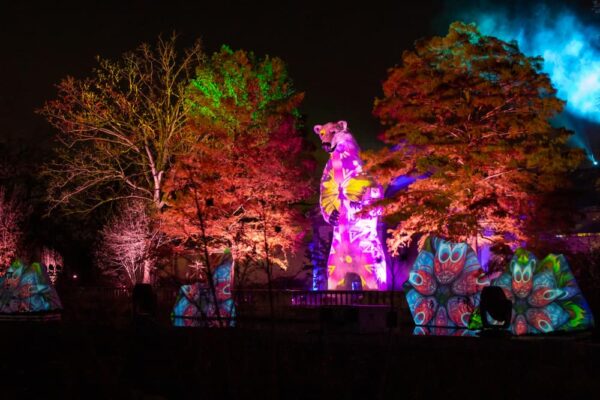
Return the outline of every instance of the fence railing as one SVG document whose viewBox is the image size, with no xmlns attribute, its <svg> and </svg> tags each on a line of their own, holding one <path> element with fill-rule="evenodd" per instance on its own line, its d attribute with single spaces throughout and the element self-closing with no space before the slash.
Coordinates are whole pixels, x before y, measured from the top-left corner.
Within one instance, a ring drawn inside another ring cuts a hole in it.
<svg viewBox="0 0 600 400">
<path fill-rule="evenodd" d="M 233 296 L 236 303 L 238 318 L 266 318 L 295 319 L 313 315 L 315 313 L 307 309 L 331 306 L 394 306 L 397 310 L 407 309 L 406 301 L 403 292 L 397 291 L 320 291 L 298 290 L 274 290 L 270 291 L 261 289 L 244 289 L 234 291 Z M 125 288 L 99 287 L 79 287 L 66 290 L 60 294 L 65 312 L 76 320 L 83 320 L 106 321 L 119 318 L 125 320 L 131 316 L 132 306 L 132 290 Z M 160 287 L 153 290 L 156 295 L 158 318 L 166 322 L 175 303 L 178 291 L 176 287 Z M 273 310 L 271 310 L 271 300 L 273 305 Z"/>
<path fill-rule="evenodd" d="M 319 291 L 297 290 L 274 290 L 270 293 L 273 298 L 274 306 L 278 307 L 285 306 L 313 306 L 350 305 L 393 305 L 400 308 L 405 307 L 406 303 L 403 292 L 397 291 Z M 269 304 L 269 290 L 239 290 L 234 292 L 234 297 L 237 303 L 241 305 Z"/>
<path fill-rule="evenodd" d="M 300 290 L 272 290 L 270 294 L 267 289 L 244 289 L 233 291 L 233 296 L 238 305 L 270 305 L 270 295 L 273 300 L 273 304 L 278 307 L 287 306 L 318 306 L 341 305 L 393 305 L 400 308 L 405 307 L 406 303 L 403 292 L 399 291 L 330 291 L 324 290 L 320 291 Z M 131 298 L 132 291 L 127 288 L 99 287 L 78 287 L 67 292 L 68 298 L 101 298 L 106 301 L 127 299 Z M 160 287 L 154 289 L 159 303 L 174 303 L 179 289 L 170 287 Z"/>
</svg>

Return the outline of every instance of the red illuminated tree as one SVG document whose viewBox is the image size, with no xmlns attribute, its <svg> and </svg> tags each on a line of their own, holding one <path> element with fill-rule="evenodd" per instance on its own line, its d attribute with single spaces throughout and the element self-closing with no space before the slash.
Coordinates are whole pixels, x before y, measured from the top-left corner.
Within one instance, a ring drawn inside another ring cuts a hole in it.
<svg viewBox="0 0 600 400">
<path fill-rule="evenodd" d="M 474 25 L 456 22 L 451 25 L 447 36 L 416 41 L 415 50 L 404 52 L 401 65 L 391 68 L 383 87 L 383 97 L 375 101 L 374 113 L 386 127 L 381 139 L 390 147 L 366 155 L 372 170 L 378 174 L 381 180 L 389 182 L 395 177 L 406 174 L 430 174 L 429 178 L 419 180 L 387 202 L 386 213 L 391 221 L 401 222 L 390 231 L 389 248 L 395 252 L 409 242 L 415 233 L 440 235 L 456 241 L 477 238 L 492 241 L 527 240 L 527 223 L 534 219 L 538 194 L 552 190 L 564 183 L 562 173 L 576 167 L 581 159 L 581 152 L 565 146 L 571 132 L 551 126 L 549 119 L 561 112 L 564 102 L 558 99 L 547 75 L 541 72 L 542 58 L 528 57 L 520 52 L 515 42 L 508 43 L 493 37 L 481 35 Z"/>
<path fill-rule="evenodd" d="M 285 253 L 296 246 L 303 232 L 303 218 L 297 203 L 311 194 L 313 186 L 310 177 L 312 162 L 306 158 L 302 137 L 298 129 L 297 107 L 303 96 L 294 92 L 281 59 L 267 57 L 260 59 L 244 51 L 232 51 L 224 46 L 198 72 L 189 89 L 191 109 L 189 128 L 199 138 L 192 152 L 180 158 L 167 177 L 165 188 L 170 194 L 170 203 L 162 216 L 164 232 L 181 240 L 181 247 L 196 248 L 207 254 L 230 248 L 237 263 L 249 260 L 263 260 L 270 275 L 273 263 L 285 268 Z"/>
<path fill-rule="evenodd" d="M 163 207 L 163 180 L 175 154 L 185 151 L 195 139 L 185 134 L 187 104 L 185 94 L 189 80 L 203 57 L 199 42 L 181 55 L 177 53 L 175 35 L 168 40 L 159 39 L 155 49 L 145 44 L 116 61 L 101 59 L 91 77 L 82 79 L 67 77 L 58 86 L 58 98 L 45 104 L 39 112 L 58 129 L 57 139 L 59 144 L 54 161 L 45 166 L 44 175 L 48 183 L 48 199 L 52 208 L 59 206 L 70 212 L 86 213 L 104 204 L 123 199 L 144 199 L 152 203 L 157 210 Z"/>
</svg>

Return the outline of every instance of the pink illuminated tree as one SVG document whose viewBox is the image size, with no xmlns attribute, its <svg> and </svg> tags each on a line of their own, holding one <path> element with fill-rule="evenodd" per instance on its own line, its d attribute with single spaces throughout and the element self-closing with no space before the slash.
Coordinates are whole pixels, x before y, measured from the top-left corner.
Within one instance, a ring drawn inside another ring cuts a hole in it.
<svg viewBox="0 0 600 400">
<path fill-rule="evenodd" d="M 117 281 L 124 280 L 130 285 L 138 283 L 151 283 L 153 274 L 156 268 L 157 256 L 157 250 L 163 243 L 164 238 L 150 214 L 147 203 L 137 200 L 129 200 L 122 203 L 118 211 L 107 223 L 101 231 L 100 241 L 95 252 L 96 263 L 102 274 Z"/>
<path fill-rule="evenodd" d="M 14 190 L 10 195 L 4 187 L 0 187 L 0 275 L 3 275 L 6 270 L 14 260 L 18 253 L 23 235 L 23 229 L 22 224 L 29 213 L 29 209 L 23 202 Z"/>
</svg>

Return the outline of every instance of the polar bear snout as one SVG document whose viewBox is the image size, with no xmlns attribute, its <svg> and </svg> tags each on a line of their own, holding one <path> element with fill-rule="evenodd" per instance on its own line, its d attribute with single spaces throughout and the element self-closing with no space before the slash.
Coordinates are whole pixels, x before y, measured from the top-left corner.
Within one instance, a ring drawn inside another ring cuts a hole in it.
<svg viewBox="0 0 600 400">
<path fill-rule="evenodd" d="M 331 146 L 333 145 L 329 142 L 323 142 L 322 145 L 322 147 L 326 152 L 331 153 L 335 150 L 335 146 Z"/>
</svg>

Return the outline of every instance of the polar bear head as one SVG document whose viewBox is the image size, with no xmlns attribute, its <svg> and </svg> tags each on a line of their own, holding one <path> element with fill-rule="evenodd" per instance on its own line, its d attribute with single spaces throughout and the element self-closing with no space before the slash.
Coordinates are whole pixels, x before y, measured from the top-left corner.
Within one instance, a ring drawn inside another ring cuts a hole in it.
<svg viewBox="0 0 600 400">
<path fill-rule="evenodd" d="M 333 153 L 336 149 L 338 145 L 344 141 L 349 140 L 355 142 L 347 128 L 347 121 L 339 121 L 334 123 L 330 122 L 323 125 L 315 125 L 313 129 L 316 134 L 321 138 L 323 149 L 329 153 Z"/>
</svg>

